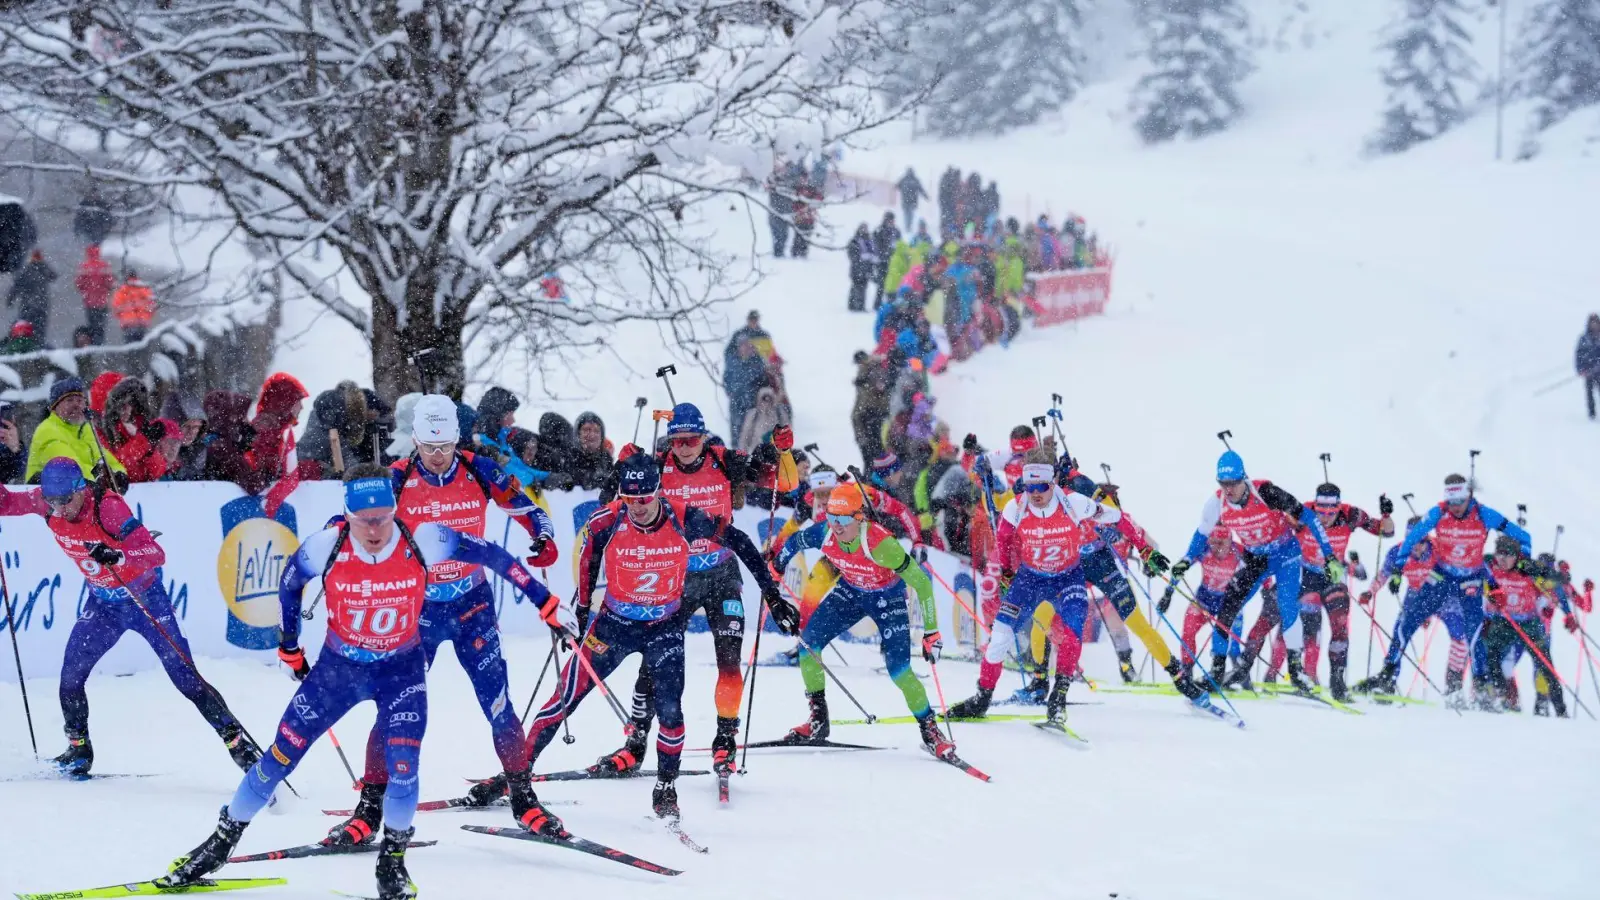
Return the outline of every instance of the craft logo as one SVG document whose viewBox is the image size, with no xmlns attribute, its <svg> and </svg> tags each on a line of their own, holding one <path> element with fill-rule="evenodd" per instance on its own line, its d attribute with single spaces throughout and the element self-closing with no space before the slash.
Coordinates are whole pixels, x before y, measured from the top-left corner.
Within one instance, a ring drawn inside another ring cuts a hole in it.
<svg viewBox="0 0 1600 900">
<path fill-rule="evenodd" d="M 294 511 L 286 504 L 280 507 L 277 518 L 265 518 L 259 497 L 244 497 L 224 505 L 222 512 L 224 537 L 217 559 L 218 584 L 228 609 L 226 638 L 233 646 L 257 650 L 272 649 L 278 645 L 281 613 L 278 598 L 278 585 L 286 564 L 298 547 L 298 539 L 293 529 Z"/>
</svg>

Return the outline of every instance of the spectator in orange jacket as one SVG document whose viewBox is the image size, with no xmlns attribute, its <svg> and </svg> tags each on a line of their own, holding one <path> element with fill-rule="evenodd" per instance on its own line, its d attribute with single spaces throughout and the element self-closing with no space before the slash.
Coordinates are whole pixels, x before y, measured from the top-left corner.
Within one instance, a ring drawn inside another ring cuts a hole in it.
<svg viewBox="0 0 1600 900">
<path fill-rule="evenodd" d="M 80 265 L 75 284 L 82 298 L 87 326 L 93 344 L 102 346 L 105 342 L 106 324 L 115 282 L 110 266 L 104 261 L 98 244 L 91 244 L 86 248 L 84 260 Z"/>
<path fill-rule="evenodd" d="M 148 331 L 156 311 L 156 303 L 152 289 L 140 280 L 136 272 L 130 270 L 124 282 L 116 291 L 113 297 L 113 305 L 122 333 L 125 345 L 141 341 Z"/>
</svg>

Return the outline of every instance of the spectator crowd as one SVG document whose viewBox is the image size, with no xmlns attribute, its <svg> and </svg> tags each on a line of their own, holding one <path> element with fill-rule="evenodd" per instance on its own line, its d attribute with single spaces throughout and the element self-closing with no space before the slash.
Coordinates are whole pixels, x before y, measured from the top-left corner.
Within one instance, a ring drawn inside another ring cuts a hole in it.
<svg viewBox="0 0 1600 900">
<path fill-rule="evenodd" d="M 115 216 L 106 200 L 93 188 L 82 199 L 73 220 L 73 235 L 84 249 L 69 290 L 75 292 L 75 298 L 57 284 L 61 275 L 40 246 L 29 250 L 26 262 L 15 272 L 6 295 L 6 306 L 13 314 L 0 354 L 18 354 L 53 348 L 47 338 L 51 316 L 62 311 L 64 304 L 81 303 L 84 324 L 74 329 L 70 345 L 75 349 L 107 345 L 109 319 L 115 317 L 123 344 L 135 344 L 147 334 L 160 308 L 154 290 L 130 266 L 117 273 L 103 255 L 102 245 L 113 229 Z"/>
</svg>

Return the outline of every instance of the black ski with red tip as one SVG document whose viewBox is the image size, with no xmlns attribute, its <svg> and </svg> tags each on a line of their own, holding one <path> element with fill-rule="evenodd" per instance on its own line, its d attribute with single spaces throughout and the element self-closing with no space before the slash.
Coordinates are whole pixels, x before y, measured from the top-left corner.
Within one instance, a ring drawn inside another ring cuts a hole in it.
<svg viewBox="0 0 1600 900">
<path fill-rule="evenodd" d="M 369 841 L 364 843 L 331 845 L 322 843 L 304 845 L 253 854 L 230 857 L 228 863 L 239 863 L 350 854 L 375 853 L 379 848 L 379 841 Z M 437 841 L 414 841 L 407 844 L 408 850 L 436 845 Z"/>
<path fill-rule="evenodd" d="M 649 872 L 666 876 L 680 876 L 681 871 L 664 867 L 616 849 L 579 837 L 554 838 L 514 827 L 463 825 L 462 830 L 482 834 L 509 838 L 571 849 Z"/>
</svg>

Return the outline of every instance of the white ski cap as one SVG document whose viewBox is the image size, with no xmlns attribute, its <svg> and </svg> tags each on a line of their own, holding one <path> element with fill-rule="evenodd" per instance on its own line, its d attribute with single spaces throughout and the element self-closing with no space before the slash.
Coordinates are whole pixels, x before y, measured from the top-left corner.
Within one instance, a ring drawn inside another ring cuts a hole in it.
<svg viewBox="0 0 1600 900">
<path fill-rule="evenodd" d="M 460 436 L 455 402 L 445 395 L 429 394 L 419 398 L 413 411 L 412 435 L 415 441 L 421 443 L 437 444 L 458 442 Z"/>
</svg>

